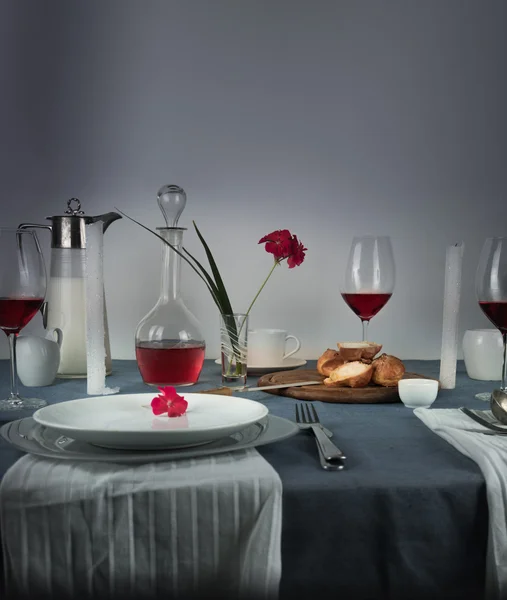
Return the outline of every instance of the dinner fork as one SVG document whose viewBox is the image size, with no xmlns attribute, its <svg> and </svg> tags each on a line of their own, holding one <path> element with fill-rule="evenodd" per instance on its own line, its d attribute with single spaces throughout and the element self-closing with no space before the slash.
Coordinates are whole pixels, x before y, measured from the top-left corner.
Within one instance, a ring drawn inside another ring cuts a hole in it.
<svg viewBox="0 0 507 600">
<path fill-rule="evenodd" d="M 314 406 L 307 403 L 305 404 L 301 403 L 295 407 L 296 415 L 296 422 L 301 425 L 308 426 L 311 428 L 315 436 L 319 448 L 322 452 L 324 459 L 329 462 L 344 460 L 346 457 L 343 453 L 328 437 L 323 430 L 316 410 Z"/>
</svg>

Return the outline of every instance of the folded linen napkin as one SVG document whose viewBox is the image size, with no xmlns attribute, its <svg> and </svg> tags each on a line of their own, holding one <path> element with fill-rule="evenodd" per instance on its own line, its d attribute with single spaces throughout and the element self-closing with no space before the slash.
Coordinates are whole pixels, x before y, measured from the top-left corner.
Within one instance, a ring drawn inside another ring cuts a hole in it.
<svg viewBox="0 0 507 600">
<path fill-rule="evenodd" d="M 23 457 L 8 470 L 0 484 L 0 521 L 7 597 L 90 598 L 209 598 L 277 598 L 281 572 L 281 480 L 270 464 L 253 449 L 213 456 L 132 466 L 96 462 L 76 463 L 44 459 L 29 455 Z"/>
<path fill-rule="evenodd" d="M 473 460 L 480 468 L 486 481 L 489 517 L 489 524 L 486 575 L 486 591 L 485 600 L 504 600 L 507 596 L 507 436 L 491 436 L 476 432 L 480 430 L 489 431 L 457 409 L 435 409 L 419 408 L 414 410 L 414 414 L 420 419 L 433 431 L 452 445 L 463 454 Z"/>
</svg>

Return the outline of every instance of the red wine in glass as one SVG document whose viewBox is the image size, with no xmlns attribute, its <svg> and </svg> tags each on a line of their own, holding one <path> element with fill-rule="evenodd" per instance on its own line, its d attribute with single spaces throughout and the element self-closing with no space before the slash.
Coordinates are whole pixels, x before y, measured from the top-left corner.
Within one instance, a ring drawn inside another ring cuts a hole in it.
<svg viewBox="0 0 507 600">
<path fill-rule="evenodd" d="M 0 297 L 0 328 L 7 334 L 11 333 L 18 334 L 34 316 L 40 308 L 44 300 L 44 297 L 34 298 L 25 297 L 15 298 L 8 298 Z"/>
<path fill-rule="evenodd" d="M 390 237 L 385 236 L 361 236 L 353 239 L 341 288 L 341 294 L 343 299 L 356 315 L 361 319 L 363 332 L 362 337 L 363 342 L 367 340 L 367 330 L 369 322 L 385 305 L 392 296 L 395 280 L 395 266 Z"/>
<path fill-rule="evenodd" d="M 502 334 L 504 347 L 500 389 L 507 393 L 507 273 L 507 237 L 489 238 L 484 242 L 476 274 L 476 292 L 479 305 L 483 312 Z"/>
<path fill-rule="evenodd" d="M 392 293 L 373 293 L 342 293 L 342 297 L 355 314 L 360 317 L 361 320 L 368 321 L 380 311 L 391 297 Z"/>
<path fill-rule="evenodd" d="M 507 301 L 499 302 L 491 301 L 493 302 L 483 301 L 479 301 L 479 306 L 488 318 L 500 331 L 503 335 L 507 333 Z"/>
<path fill-rule="evenodd" d="M 44 261 L 38 240 L 34 231 L 27 229 L 4 228 L 0 227 L 0 255 L 3 259 L 0 263 L 0 328 L 7 336 L 9 340 L 10 356 L 11 391 L 9 397 L 0 400 L 0 410 L 33 410 L 46 405 L 46 401 L 35 398 L 22 398 L 18 391 L 16 365 L 16 340 L 19 333 L 35 315 L 43 303 L 46 290 L 46 273 Z"/>
<path fill-rule="evenodd" d="M 178 340 L 139 342 L 136 346 L 136 358 L 139 370 L 143 379 L 144 383 L 158 386 L 169 385 L 191 385 L 197 382 L 203 366 L 205 355 L 205 344 L 201 342 L 182 342 Z"/>
</svg>

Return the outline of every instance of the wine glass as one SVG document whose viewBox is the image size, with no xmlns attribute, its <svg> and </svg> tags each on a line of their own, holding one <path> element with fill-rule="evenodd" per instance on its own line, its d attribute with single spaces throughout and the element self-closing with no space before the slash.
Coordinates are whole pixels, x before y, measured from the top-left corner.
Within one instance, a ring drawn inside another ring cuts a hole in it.
<svg viewBox="0 0 507 600">
<path fill-rule="evenodd" d="M 500 389 L 507 392 L 506 383 L 507 368 L 506 364 L 507 342 L 507 237 L 489 238 L 484 242 L 476 274 L 476 293 L 479 306 L 488 318 L 502 334 L 504 347 Z M 491 393 L 476 394 L 476 399 L 489 400 Z"/>
<path fill-rule="evenodd" d="M 341 294 L 346 303 L 361 320 L 362 324 L 362 340 L 366 342 L 369 321 L 382 309 L 391 297 L 395 282 L 395 267 L 391 241 L 388 236 L 362 236 L 353 238 L 343 282 L 341 288 Z"/>
<path fill-rule="evenodd" d="M 0 327 L 9 338 L 10 357 L 11 392 L 8 398 L 0 400 L 0 410 L 33 410 L 46 405 L 46 401 L 34 398 L 21 398 L 18 391 L 16 365 L 16 340 L 19 333 L 34 316 L 40 308 L 44 300 L 46 289 L 46 273 L 44 261 L 39 243 L 36 234 L 32 230 L 0 227 Z"/>
</svg>

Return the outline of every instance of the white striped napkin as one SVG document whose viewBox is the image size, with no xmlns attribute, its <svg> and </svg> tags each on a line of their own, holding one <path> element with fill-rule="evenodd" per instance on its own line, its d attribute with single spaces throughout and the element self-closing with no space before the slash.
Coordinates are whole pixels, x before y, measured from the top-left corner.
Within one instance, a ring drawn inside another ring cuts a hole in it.
<svg viewBox="0 0 507 600">
<path fill-rule="evenodd" d="M 132 466 L 93 462 L 81 463 L 48 460 L 26 455 L 9 469 L 0 486 L 0 517 L 7 595 L 62 597 L 77 595 L 81 598 L 172 598 L 203 597 L 211 591 L 224 598 L 277 598 L 281 572 L 281 511 L 282 485 L 278 473 L 253 449 L 208 457 Z"/>
<path fill-rule="evenodd" d="M 504 600 L 507 596 L 507 437 L 485 435 L 476 431 L 480 430 L 489 431 L 465 415 L 458 409 L 435 409 L 419 408 L 414 410 L 414 414 L 419 418 L 433 431 L 451 444 L 459 451 L 477 463 L 483 474 L 486 482 L 489 514 L 489 528 L 486 573 L 486 591 L 485 600 Z"/>
</svg>

